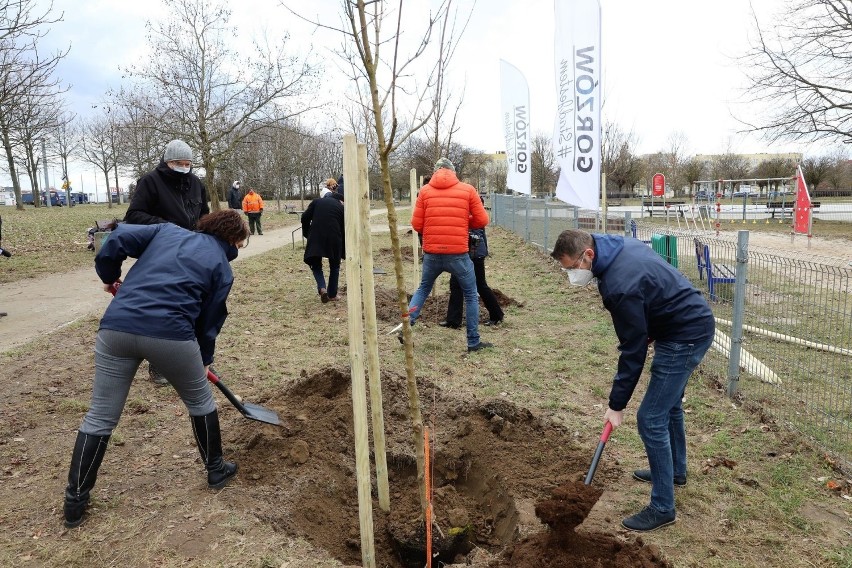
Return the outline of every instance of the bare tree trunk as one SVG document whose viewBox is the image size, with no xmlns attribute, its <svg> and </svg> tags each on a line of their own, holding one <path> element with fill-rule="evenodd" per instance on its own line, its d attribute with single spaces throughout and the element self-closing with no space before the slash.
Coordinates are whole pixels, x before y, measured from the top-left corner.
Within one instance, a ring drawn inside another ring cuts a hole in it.
<svg viewBox="0 0 852 568">
<path fill-rule="evenodd" d="M 41 207 L 41 194 L 38 178 L 38 169 L 33 148 L 31 143 L 26 142 L 24 143 L 27 162 L 26 169 L 30 179 L 33 196 L 33 201 L 34 207 Z"/>
<path fill-rule="evenodd" d="M 113 208 L 112 199 L 111 193 L 109 185 L 109 168 L 105 168 L 102 170 L 105 176 L 105 183 L 107 200 L 108 208 L 111 209 Z"/>
<path fill-rule="evenodd" d="M 117 194 L 117 200 L 118 204 L 124 203 L 124 201 L 121 189 L 119 185 L 118 168 L 117 163 L 114 168 L 115 183 Z M 70 204 L 70 198 L 69 201 Z"/>
<path fill-rule="evenodd" d="M 399 312 L 406 315 L 402 317 L 405 354 L 409 413 L 412 427 L 412 433 L 417 465 L 417 487 L 425 487 L 425 451 L 423 433 L 423 424 L 415 373 L 413 346 L 411 336 L 410 320 L 407 316 L 408 310 L 408 300 L 405 285 L 401 252 L 398 230 L 398 219 L 393 200 L 393 192 L 390 174 L 389 154 L 390 152 L 384 130 L 382 112 L 382 105 L 379 99 L 377 86 L 376 68 L 368 51 L 364 58 L 365 68 L 369 80 L 378 146 L 378 150 L 383 186 L 383 194 L 388 213 L 387 214 L 393 252 Z M 425 491 L 421 490 L 419 494 L 421 507 L 421 513 L 425 515 L 427 504 Z M 366 24 L 363 11 L 361 11 L 361 25 L 365 38 Z"/>
<path fill-rule="evenodd" d="M 2 143 L 6 154 L 9 174 L 11 178 L 16 201 L 16 209 L 23 211 L 24 207 L 22 201 L 20 184 L 17 171 L 14 160 L 11 143 L 7 128 L 2 128 Z"/>
</svg>

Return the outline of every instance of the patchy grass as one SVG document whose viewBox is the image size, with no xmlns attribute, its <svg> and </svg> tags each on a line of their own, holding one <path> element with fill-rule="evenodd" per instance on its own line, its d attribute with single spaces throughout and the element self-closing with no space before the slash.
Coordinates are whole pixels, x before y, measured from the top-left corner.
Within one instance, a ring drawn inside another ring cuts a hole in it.
<svg viewBox="0 0 852 568">
<path fill-rule="evenodd" d="M 108 206 L 104 204 L 89 204 L 70 207 L 35 208 L 27 205 L 22 212 L 13 207 L 0 208 L 2 219 L 2 245 L 15 255 L 9 259 L 1 259 L 0 283 L 4 283 L 91 267 L 95 254 L 87 249 L 87 231 L 98 220 L 123 219 L 127 209 L 127 204 Z M 299 216 L 283 211 L 284 202 L 295 208 L 301 207 L 299 201 L 283 202 L 280 211 L 276 202 L 272 201 L 267 204 L 262 220 L 264 228 L 270 230 L 299 223 Z"/>
</svg>

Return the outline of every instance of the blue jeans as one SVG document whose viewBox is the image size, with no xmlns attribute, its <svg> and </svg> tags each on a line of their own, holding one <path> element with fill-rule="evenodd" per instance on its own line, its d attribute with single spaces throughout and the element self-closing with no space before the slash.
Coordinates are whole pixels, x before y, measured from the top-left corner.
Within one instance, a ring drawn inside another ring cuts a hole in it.
<svg viewBox="0 0 852 568">
<path fill-rule="evenodd" d="M 675 511 L 674 476 L 687 476 L 686 440 L 682 402 L 688 378 L 703 358 L 712 343 L 712 338 L 697 343 L 655 342 L 653 361 L 651 367 L 651 375 L 647 390 L 637 413 L 638 430 L 645 447 L 650 467 L 652 482 L 650 505 L 659 512 Z"/>
<path fill-rule="evenodd" d="M 462 290 L 465 302 L 465 309 L 467 314 L 477 314 L 475 317 L 466 317 L 467 346 L 472 347 L 480 344 L 480 336 L 478 330 L 478 323 L 479 303 L 473 263 L 468 253 L 454 254 L 439 254 L 425 253 L 422 265 L 422 276 L 420 285 L 414 294 L 409 304 L 410 320 L 412 326 L 418 318 L 424 302 L 431 292 L 435 281 L 441 273 L 446 272 L 457 278 Z"/>
<path fill-rule="evenodd" d="M 316 281 L 318 294 L 323 287 L 327 289 L 327 293 L 330 298 L 336 298 L 338 291 L 338 285 L 340 264 L 340 260 L 335 261 L 329 260 L 329 273 L 328 286 L 326 287 L 326 281 L 324 277 L 323 268 L 322 257 L 309 257 L 310 262 L 309 266 Z"/>
</svg>

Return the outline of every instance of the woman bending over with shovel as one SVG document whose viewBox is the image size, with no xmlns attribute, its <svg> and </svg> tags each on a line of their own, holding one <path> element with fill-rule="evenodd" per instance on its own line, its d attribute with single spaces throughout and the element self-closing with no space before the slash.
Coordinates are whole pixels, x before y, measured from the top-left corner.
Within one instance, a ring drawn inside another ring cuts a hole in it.
<svg viewBox="0 0 852 568">
<path fill-rule="evenodd" d="M 65 527 L 73 528 L 81 523 L 110 437 L 120 418 L 135 374 L 143 358 L 159 369 L 178 393 L 187 408 L 196 442 L 207 471 L 208 487 L 216 489 L 223 487 L 236 473 L 238 465 L 223 460 L 219 421 L 214 399 L 207 383 L 207 370 L 213 359 L 216 338 L 227 316 L 226 301 L 233 283 L 233 274 L 229 264 L 244 245 L 249 233 L 247 225 L 237 210 L 223 210 L 205 216 L 198 223 L 196 233 L 169 223 L 146 225 L 122 224 L 107 238 L 95 259 L 95 268 L 106 290 L 116 293 L 100 323 L 95 346 L 95 372 L 91 404 L 78 431 L 70 466 L 64 504 Z M 120 279 L 122 262 L 128 257 L 138 258 L 122 284 Z"/>
</svg>

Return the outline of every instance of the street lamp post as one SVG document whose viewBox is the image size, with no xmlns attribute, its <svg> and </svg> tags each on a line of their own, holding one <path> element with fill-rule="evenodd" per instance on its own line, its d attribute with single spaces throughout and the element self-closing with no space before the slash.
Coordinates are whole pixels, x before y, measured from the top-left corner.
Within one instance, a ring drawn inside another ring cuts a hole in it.
<svg viewBox="0 0 852 568">
<path fill-rule="evenodd" d="M 41 137 L 42 157 L 43 162 L 44 182 L 44 189 L 46 197 L 46 205 L 49 209 L 52 205 L 51 203 L 50 192 L 48 174 L 48 170 L 46 154 L 46 146 L 45 139 Z M 34 196 L 34 200 L 38 198 L 38 196 Z"/>
</svg>

